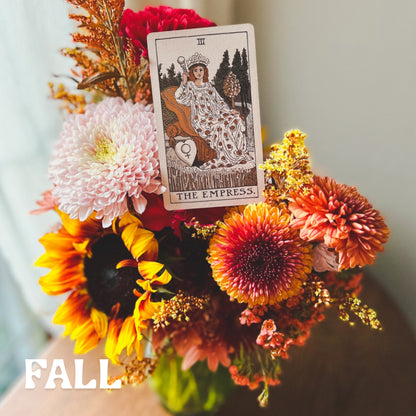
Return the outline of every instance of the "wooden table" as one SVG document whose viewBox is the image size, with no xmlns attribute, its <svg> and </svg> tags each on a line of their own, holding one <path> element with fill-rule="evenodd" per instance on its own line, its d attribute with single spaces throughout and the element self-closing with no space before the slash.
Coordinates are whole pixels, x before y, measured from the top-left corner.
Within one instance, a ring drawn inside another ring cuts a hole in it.
<svg viewBox="0 0 416 416">
<path fill-rule="evenodd" d="M 376 332 L 361 325 L 351 327 L 340 321 L 334 313 L 328 313 L 327 319 L 315 328 L 305 347 L 301 348 L 294 347 L 290 352 L 290 359 L 283 362 L 282 385 L 272 388 L 269 408 L 258 409 L 256 398 L 258 391 L 252 392 L 245 388 L 237 388 L 225 406 L 218 415 L 244 415 L 337 416 L 384 416 L 416 416 L 416 341 L 401 313 L 384 291 L 372 280 L 367 278 L 367 283 L 361 298 L 377 310 L 384 327 L 383 332 Z M 34 390 L 25 390 L 23 378 L 12 388 L 0 405 L 0 416 L 96 416 L 117 415 L 158 416 L 169 415 L 160 406 L 156 397 L 146 384 L 134 388 L 130 386 L 110 392 L 103 390 L 63 390 L 58 387 L 54 390 L 46 390 L 42 387 L 46 382 L 48 371 L 43 370 L 41 380 L 34 380 L 39 387 Z M 85 356 L 74 356 L 72 342 L 66 338 L 53 341 L 42 356 L 48 359 L 49 369 L 53 358 L 63 358 L 72 384 L 74 379 L 73 358 L 84 358 L 84 382 L 98 376 L 99 358 L 103 358 L 102 345 Z M 119 369 L 112 367 L 109 373 L 118 374 Z"/>
</svg>

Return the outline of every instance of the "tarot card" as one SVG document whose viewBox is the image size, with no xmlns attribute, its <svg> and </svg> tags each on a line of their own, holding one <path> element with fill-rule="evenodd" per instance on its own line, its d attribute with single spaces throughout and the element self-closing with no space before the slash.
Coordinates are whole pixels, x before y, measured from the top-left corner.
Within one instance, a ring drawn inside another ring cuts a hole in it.
<svg viewBox="0 0 416 416">
<path fill-rule="evenodd" d="M 250 24 L 238 25 L 153 33 L 147 35 L 153 98 L 156 119 L 162 182 L 167 189 L 164 195 L 165 208 L 170 210 L 221 206 L 242 205 L 261 201 L 264 184 L 264 173 L 258 167 L 262 160 L 261 127 L 260 123 L 254 31 Z"/>
</svg>

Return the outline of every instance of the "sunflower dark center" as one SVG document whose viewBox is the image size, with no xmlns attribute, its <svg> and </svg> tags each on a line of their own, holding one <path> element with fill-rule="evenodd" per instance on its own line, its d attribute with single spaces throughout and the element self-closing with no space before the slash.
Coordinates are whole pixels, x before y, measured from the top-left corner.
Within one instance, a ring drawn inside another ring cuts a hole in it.
<svg viewBox="0 0 416 416">
<path fill-rule="evenodd" d="M 271 241 L 265 240 L 246 241 L 236 259 L 236 267 L 240 276 L 245 276 L 246 279 L 252 282 L 255 281 L 268 282 L 276 280 L 284 264 L 284 259 L 282 251 L 276 244 Z"/>
<path fill-rule="evenodd" d="M 96 307 L 110 316 L 113 306 L 119 303 L 120 307 L 118 317 L 124 318 L 133 314 L 134 309 L 137 298 L 133 292 L 133 288 L 138 288 L 136 280 L 140 278 L 137 268 L 127 267 L 116 269 L 116 265 L 122 260 L 133 258 L 120 237 L 114 234 L 108 234 L 92 245 L 92 257 L 85 257 L 84 264 L 84 273 L 87 278 L 87 285 L 88 291 Z"/>
</svg>

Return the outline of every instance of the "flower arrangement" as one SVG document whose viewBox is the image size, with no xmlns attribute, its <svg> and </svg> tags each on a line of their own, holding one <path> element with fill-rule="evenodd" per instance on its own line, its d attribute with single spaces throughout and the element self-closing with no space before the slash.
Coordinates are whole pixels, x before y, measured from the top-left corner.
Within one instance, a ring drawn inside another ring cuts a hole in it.
<svg viewBox="0 0 416 416">
<path fill-rule="evenodd" d="M 49 166 L 49 178 L 54 187 L 45 193 L 36 214 L 53 208 L 61 219 L 58 227 L 41 238 L 45 251 L 36 264 L 51 271 L 40 279 L 41 288 L 49 295 L 69 295 L 55 314 L 54 323 L 65 326 L 65 334 L 75 341 L 75 353 L 86 353 L 105 339 L 105 355 L 124 370 L 116 378 L 127 384 L 139 383 L 154 372 L 160 360 L 173 351 L 179 358 L 183 372 L 204 361 L 211 372 L 226 368 L 235 384 L 256 388 L 263 386 L 258 400 L 263 407 L 268 403 L 268 386 L 280 383 L 280 361 L 287 358 L 291 347 L 304 345 L 313 326 L 324 320 L 324 308 L 336 308 L 341 319 L 352 324 L 357 319 L 375 329 L 382 328 L 375 312 L 358 299 L 363 266 L 372 264 L 388 238 L 389 231 L 382 217 L 355 188 L 313 174 L 303 132 L 296 130 L 286 133 L 281 143 L 272 145 L 262 167 L 266 178 L 263 202 L 240 207 L 168 211 L 163 206 L 157 143 L 149 75 L 146 36 L 149 32 L 214 26 L 191 10 L 149 7 L 137 13 L 125 8 L 122 0 L 66 0 L 81 12 L 69 17 L 79 23 L 79 30 L 72 35 L 76 47 L 63 49 L 61 53 L 74 59 L 73 75 L 77 89 L 72 91 L 63 85 L 50 85 L 53 98 L 61 100 L 68 114 Z"/>
</svg>

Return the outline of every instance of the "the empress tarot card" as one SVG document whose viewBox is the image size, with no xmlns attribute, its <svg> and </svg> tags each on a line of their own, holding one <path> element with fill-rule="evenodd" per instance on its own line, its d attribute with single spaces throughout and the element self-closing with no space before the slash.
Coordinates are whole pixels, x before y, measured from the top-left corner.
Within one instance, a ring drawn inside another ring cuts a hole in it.
<svg viewBox="0 0 416 416">
<path fill-rule="evenodd" d="M 261 201 L 265 175 L 258 167 L 262 160 L 262 149 L 254 33 L 253 27 L 248 24 L 153 33 L 148 36 L 148 43 L 153 99 L 156 117 L 162 182 L 167 189 L 163 196 L 166 209 L 182 209 L 220 206 L 241 205 Z"/>
</svg>

